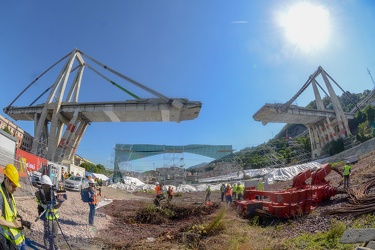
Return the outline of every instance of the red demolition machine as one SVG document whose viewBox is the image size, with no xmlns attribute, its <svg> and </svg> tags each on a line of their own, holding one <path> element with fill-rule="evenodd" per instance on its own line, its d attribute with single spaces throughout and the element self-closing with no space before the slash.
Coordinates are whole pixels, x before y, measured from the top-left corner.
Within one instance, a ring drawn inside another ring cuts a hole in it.
<svg viewBox="0 0 375 250">
<path fill-rule="evenodd" d="M 281 218 L 290 218 L 299 215 L 308 214 L 321 202 L 328 199 L 336 194 L 336 188 L 329 185 L 329 181 L 325 181 L 325 177 L 331 172 L 330 164 L 324 164 L 321 168 L 312 173 L 310 169 L 304 171 L 300 173 L 293 178 L 293 187 L 288 189 L 277 191 L 262 191 L 258 190 L 254 187 L 246 187 L 244 193 L 244 200 L 240 200 L 233 202 L 239 212 L 252 216 L 256 215 L 263 216 Z M 307 185 L 306 181 L 311 177 L 311 183 Z"/>
</svg>

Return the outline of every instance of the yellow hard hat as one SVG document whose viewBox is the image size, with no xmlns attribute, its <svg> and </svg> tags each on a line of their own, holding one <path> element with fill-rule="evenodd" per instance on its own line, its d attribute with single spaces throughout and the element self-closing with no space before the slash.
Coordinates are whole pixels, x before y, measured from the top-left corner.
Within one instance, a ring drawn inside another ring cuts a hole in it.
<svg viewBox="0 0 375 250">
<path fill-rule="evenodd" d="M 7 164 L 4 169 L 4 173 L 6 177 L 18 187 L 20 188 L 22 186 L 19 183 L 19 177 L 18 172 L 16 168 L 13 164 Z"/>
</svg>

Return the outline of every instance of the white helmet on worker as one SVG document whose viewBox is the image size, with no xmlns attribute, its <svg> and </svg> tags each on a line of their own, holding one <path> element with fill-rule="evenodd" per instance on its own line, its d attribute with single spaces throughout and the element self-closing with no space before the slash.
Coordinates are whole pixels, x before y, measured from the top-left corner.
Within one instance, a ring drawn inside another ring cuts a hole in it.
<svg viewBox="0 0 375 250">
<path fill-rule="evenodd" d="M 43 185 L 47 185 L 52 186 L 52 182 L 49 176 L 45 175 L 44 174 L 41 178 L 41 184 Z"/>
<path fill-rule="evenodd" d="M 155 185 L 159 185 L 159 182 L 156 182 Z"/>
</svg>

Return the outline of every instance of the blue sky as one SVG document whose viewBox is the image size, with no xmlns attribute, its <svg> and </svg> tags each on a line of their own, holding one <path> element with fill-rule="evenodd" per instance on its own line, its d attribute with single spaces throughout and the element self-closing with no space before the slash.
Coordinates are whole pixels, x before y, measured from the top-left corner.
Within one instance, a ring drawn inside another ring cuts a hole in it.
<svg viewBox="0 0 375 250">
<path fill-rule="evenodd" d="M 212 1 L 190 0 L 157 1 L 145 0 L 129 1 L 125 0 L 109 1 L 22 1 L 0 1 L 0 76 L 1 82 L 0 107 L 4 108 L 31 82 L 40 74 L 58 60 L 75 48 L 80 50 L 117 71 L 168 97 L 187 98 L 192 101 L 201 101 L 203 105 L 199 116 L 196 120 L 174 123 L 92 123 L 88 128 L 78 148 L 77 154 L 111 168 L 114 145 L 118 143 L 129 144 L 147 144 L 180 145 L 193 144 L 232 145 L 235 150 L 258 145 L 267 141 L 277 134 L 284 124 L 269 124 L 265 126 L 253 120 L 252 115 L 266 103 L 286 102 L 299 90 L 320 64 L 344 90 L 357 93 L 374 88 L 366 68 L 375 74 L 375 2 L 350 0 L 312 1 L 315 6 L 322 6 L 328 17 L 329 24 L 320 24 L 321 16 L 297 33 L 305 32 L 319 26 L 330 31 L 324 42 L 306 48 L 286 35 L 287 28 L 280 20 L 295 4 L 308 1 Z M 133 99 L 94 74 L 88 72 L 84 76 L 80 101 L 115 101 Z M 28 105 L 54 81 L 62 65 L 54 72 L 41 79 L 13 105 L 18 106 Z M 146 159 L 134 163 L 133 170 L 138 170 L 163 166 L 163 155 L 156 159 Z M 294 103 L 303 106 L 313 100 L 312 88 L 308 88 Z M 206 160 L 199 156 L 185 154 L 185 162 L 187 166 Z M 15 122 L 33 135 L 33 122 Z M 118 81 L 122 86 L 133 90 L 130 83 Z M 141 97 L 153 97 L 146 93 L 140 93 Z M 9 118 L 1 109 L 0 114 Z"/>
</svg>

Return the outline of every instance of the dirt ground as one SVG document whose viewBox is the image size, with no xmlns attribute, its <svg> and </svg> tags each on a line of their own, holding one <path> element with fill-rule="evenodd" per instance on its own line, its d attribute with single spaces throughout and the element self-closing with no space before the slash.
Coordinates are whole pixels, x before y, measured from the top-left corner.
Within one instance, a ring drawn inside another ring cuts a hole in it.
<svg viewBox="0 0 375 250">
<path fill-rule="evenodd" d="M 178 243 L 175 238 L 181 238 L 182 232 L 194 225 L 210 219 L 218 204 L 206 207 L 204 203 L 205 192 L 200 192 L 177 194 L 168 207 L 174 214 L 173 218 L 167 219 L 158 216 L 159 211 L 148 212 L 147 208 L 155 208 L 153 204 L 154 194 L 145 192 L 133 193 L 104 186 L 99 201 L 104 201 L 112 200 L 112 202 L 96 209 L 95 227 L 88 226 L 88 205 L 81 202 L 79 192 L 67 191 L 68 198 L 59 209 L 59 224 L 60 228 L 59 234 L 55 240 L 61 249 L 87 250 L 112 249 L 170 249 Z M 29 249 L 44 249 L 43 242 L 43 225 L 41 221 L 33 222 L 37 216 L 36 203 L 33 199 L 21 199 L 16 201 L 19 212 L 27 220 L 32 222 L 32 228 L 23 230 L 26 236 Z M 219 201 L 219 193 L 214 192 L 211 200 Z M 167 207 L 166 201 L 162 201 L 162 206 Z M 145 214 L 152 218 L 144 218 Z"/>
<path fill-rule="evenodd" d="M 216 191 L 211 195 L 212 205 L 208 207 L 204 204 L 205 192 L 197 192 L 177 194 L 172 201 L 172 205 L 165 211 L 169 211 L 168 219 L 159 216 L 161 211 L 155 211 L 153 204 L 154 194 L 145 192 L 133 193 L 108 187 L 102 187 L 102 196 L 100 200 L 105 201 L 109 199 L 114 200 L 109 204 L 98 208 L 95 220 L 95 229 L 87 226 L 88 206 L 80 201 L 78 192 L 68 192 L 69 199 L 60 210 L 62 228 L 66 235 L 68 243 L 59 235 L 59 245 L 61 249 L 191 249 L 185 241 L 186 234 L 193 225 L 199 225 L 213 219 L 218 213 L 221 207 L 227 208 L 227 204 L 220 202 L 219 198 L 220 194 Z M 332 217 L 349 223 L 353 220 L 353 216 L 334 216 L 326 215 L 325 211 L 341 206 L 347 202 L 345 195 L 337 195 L 330 200 L 320 204 L 311 215 L 292 220 L 280 222 L 286 225 L 281 233 L 282 237 L 293 237 L 307 232 L 311 233 L 328 230 Z M 375 178 L 374 172 L 375 168 L 375 151 L 366 155 L 361 156 L 359 162 L 352 166 L 351 185 L 359 185 L 370 178 Z M 43 249 L 40 224 L 35 223 L 37 229 L 25 231 L 31 249 Z M 330 185 L 342 189 L 342 177 L 333 170 L 325 179 L 330 181 Z M 28 210 L 30 203 L 23 201 L 18 203 L 21 212 L 30 218 L 35 218 L 34 212 Z M 269 187 L 273 190 L 285 189 L 292 186 L 292 181 L 274 183 Z M 265 222 L 264 226 L 275 225 L 275 221 Z M 209 246 L 205 249 L 220 249 L 217 247 Z M 235 214 L 236 210 L 228 209 L 229 212 Z"/>
<path fill-rule="evenodd" d="M 149 212 L 148 208 L 153 207 L 152 201 L 155 195 L 144 193 L 135 193 L 135 195 L 145 199 L 131 200 L 114 200 L 114 202 L 100 209 L 101 212 L 114 218 L 113 222 L 107 230 L 102 230 L 96 240 L 105 242 L 108 249 L 141 249 L 144 247 L 148 249 L 162 249 L 162 239 L 172 240 L 180 236 L 183 231 L 195 224 L 199 224 L 206 220 L 210 219 L 212 214 L 216 209 L 205 207 L 204 202 L 205 192 L 196 192 L 192 193 L 185 193 L 180 196 L 174 197 L 170 206 L 167 206 L 165 201 L 161 202 L 163 206 L 170 209 L 177 214 L 171 219 L 166 220 L 162 218 L 157 218 L 157 213 Z M 215 193 L 212 198 L 216 200 L 218 205 L 219 197 L 219 193 Z M 143 215 L 152 216 L 152 218 L 144 218 Z M 166 243 L 169 247 L 174 244 Z M 142 215 L 141 211 L 145 211 Z"/>
</svg>

